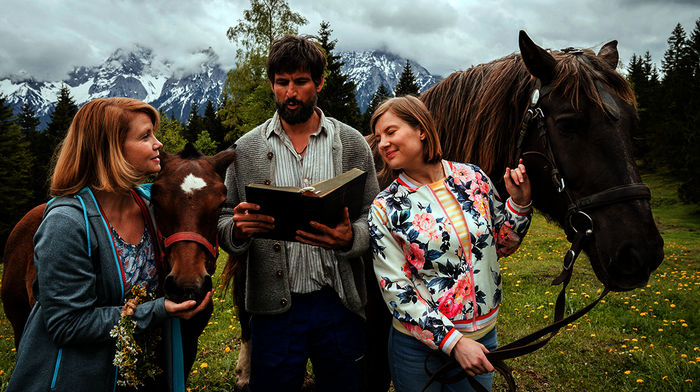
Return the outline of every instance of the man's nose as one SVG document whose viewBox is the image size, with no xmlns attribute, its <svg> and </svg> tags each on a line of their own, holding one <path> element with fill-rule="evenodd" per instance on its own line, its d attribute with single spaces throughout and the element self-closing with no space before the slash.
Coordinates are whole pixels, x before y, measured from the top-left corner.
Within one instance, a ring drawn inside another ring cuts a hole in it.
<svg viewBox="0 0 700 392">
<path fill-rule="evenodd" d="M 287 97 L 296 97 L 297 93 L 297 91 L 296 87 L 292 84 L 290 84 L 287 89 L 286 94 Z"/>
</svg>

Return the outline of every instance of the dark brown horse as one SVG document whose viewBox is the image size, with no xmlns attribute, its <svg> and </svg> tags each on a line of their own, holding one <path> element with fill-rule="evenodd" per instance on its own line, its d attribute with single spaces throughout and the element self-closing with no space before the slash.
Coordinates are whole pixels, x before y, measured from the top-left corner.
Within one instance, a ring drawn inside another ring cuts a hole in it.
<svg viewBox="0 0 700 392">
<path fill-rule="evenodd" d="M 631 137 L 638 129 L 638 117 L 634 105 L 634 94 L 625 78 L 615 71 L 618 61 L 617 40 L 604 45 L 597 55 L 591 50 L 565 49 L 561 51 L 547 51 L 535 45 L 522 30 L 518 41 L 522 55 L 515 54 L 453 74 L 420 96 L 436 119 L 445 158 L 462 162 L 472 162 L 483 168 L 494 181 L 501 195 L 506 195 L 501 174 L 516 162 L 518 151 L 522 151 L 532 183 L 534 205 L 561 225 L 571 238 L 577 227 L 591 225 L 592 233 L 584 248 L 598 279 L 612 291 L 625 291 L 644 286 L 663 258 L 663 241 L 655 225 L 648 200 L 648 188 L 642 185 L 640 175 L 631 153 Z M 524 136 L 521 146 L 517 146 L 521 126 L 529 108 L 533 110 L 532 120 L 524 123 Z M 540 98 L 535 105 L 529 104 L 536 89 Z"/>
<path fill-rule="evenodd" d="M 226 195 L 226 189 L 221 178 L 236 154 L 232 151 L 224 151 L 212 157 L 203 156 L 189 144 L 178 156 L 161 152 L 161 170 L 151 187 L 151 198 L 165 256 L 167 271 L 158 271 L 164 280 L 163 293 L 166 298 L 179 302 L 188 299 L 194 299 L 200 302 L 212 287 L 211 276 L 214 272 L 218 249 L 216 239 L 216 222 Z M 18 346 L 25 323 L 31 308 L 36 301 L 32 294 L 31 286 L 35 275 L 33 260 L 33 236 L 41 221 L 45 204 L 34 208 L 16 225 L 8 238 L 3 258 L 4 268 L 1 293 L 5 314 L 12 324 L 15 336 L 15 345 Z M 189 320 L 181 322 L 185 375 L 188 375 L 197 353 L 197 339 L 207 324 L 213 309 L 213 305 Z"/>
</svg>

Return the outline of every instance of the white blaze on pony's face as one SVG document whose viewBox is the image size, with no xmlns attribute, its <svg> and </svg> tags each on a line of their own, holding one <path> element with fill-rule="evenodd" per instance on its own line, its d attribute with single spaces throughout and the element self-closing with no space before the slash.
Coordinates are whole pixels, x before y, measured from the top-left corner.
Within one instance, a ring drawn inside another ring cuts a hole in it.
<svg viewBox="0 0 700 392">
<path fill-rule="evenodd" d="M 197 190 L 202 189 L 207 186 L 206 182 L 201 178 L 197 177 L 190 173 L 184 179 L 180 187 L 186 194 L 190 194 Z"/>
</svg>

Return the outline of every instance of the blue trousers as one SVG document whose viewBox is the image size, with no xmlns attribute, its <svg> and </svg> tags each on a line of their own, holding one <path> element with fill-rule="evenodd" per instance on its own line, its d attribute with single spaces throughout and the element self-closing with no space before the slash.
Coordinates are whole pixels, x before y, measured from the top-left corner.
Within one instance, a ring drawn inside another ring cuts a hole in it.
<svg viewBox="0 0 700 392">
<path fill-rule="evenodd" d="M 392 326 L 390 331 L 388 348 L 389 356 L 389 363 L 393 384 L 397 392 L 421 392 L 429 378 L 425 371 L 425 358 L 432 350 L 425 344 L 414 337 L 405 334 L 398 331 Z M 437 382 L 432 383 L 427 392 L 474 392 L 466 378 L 456 383 L 443 385 Z M 497 334 L 495 326 L 494 329 L 478 340 L 482 344 L 490 351 L 497 348 Z M 428 369 L 433 373 L 449 360 L 448 356 L 441 351 L 441 355 L 432 355 L 428 364 Z M 476 380 L 490 391 L 493 380 L 493 372 L 475 376 Z M 464 371 L 458 368 L 455 372 Z"/>
<path fill-rule="evenodd" d="M 362 368 L 365 349 L 364 320 L 346 308 L 332 289 L 326 288 L 312 293 L 292 295 L 292 304 L 290 310 L 282 314 L 272 315 L 253 315 L 251 321 L 251 377 L 249 387 L 252 392 L 281 391 L 299 391 L 303 383 L 307 362 L 310 358 L 313 368 L 317 391 L 361 391 Z"/>
</svg>

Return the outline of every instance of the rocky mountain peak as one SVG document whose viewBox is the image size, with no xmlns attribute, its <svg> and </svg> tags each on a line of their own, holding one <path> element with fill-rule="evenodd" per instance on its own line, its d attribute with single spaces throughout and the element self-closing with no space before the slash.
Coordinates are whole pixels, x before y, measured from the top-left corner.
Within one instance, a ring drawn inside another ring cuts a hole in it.
<svg viewBox="0 0 700 392">
<path fill-rule="evenodd" d="M 36 81 L 29 76 L 0 79 L 0 93 L 4 94 L 17 114 L 25 102 L 31 105 L 44 124 L 48 121 L 50 112 L 55 104 L 61 85 L 69 87 L 71 95 L 79 106 L 90 100 L 101 97 L 124 96 L 144 100 L 159 109 L 183 121 L 187 120 L 192 105 L 195 101 L 202 112 L 209 100 L 218 104 L 226 77 L 226 71 L 220 67 L 218 54 L 210 47 L 194 53 L 185 61 L 179 61 L 177 68 L 172 62 L 157 55 L 151 48 L 136 45 L 129 49 L 117 49 L 101 64 L 94 66 L 78 66 L 73 69 L 66 80 L 51 82 Z M 356 85 L 356 94 L 358 105 L 361 111 L 365 110 L 372 96 L 382 82 L 392 92 L 400 77 L 407 59 L 385 51 L 369 50 L 363 51 L 338 53 L 344 63 L 341 69 Z M 441 79 L 414 61 L 410 61 L 413 72 L 422 92 Z"/>
</svg>

